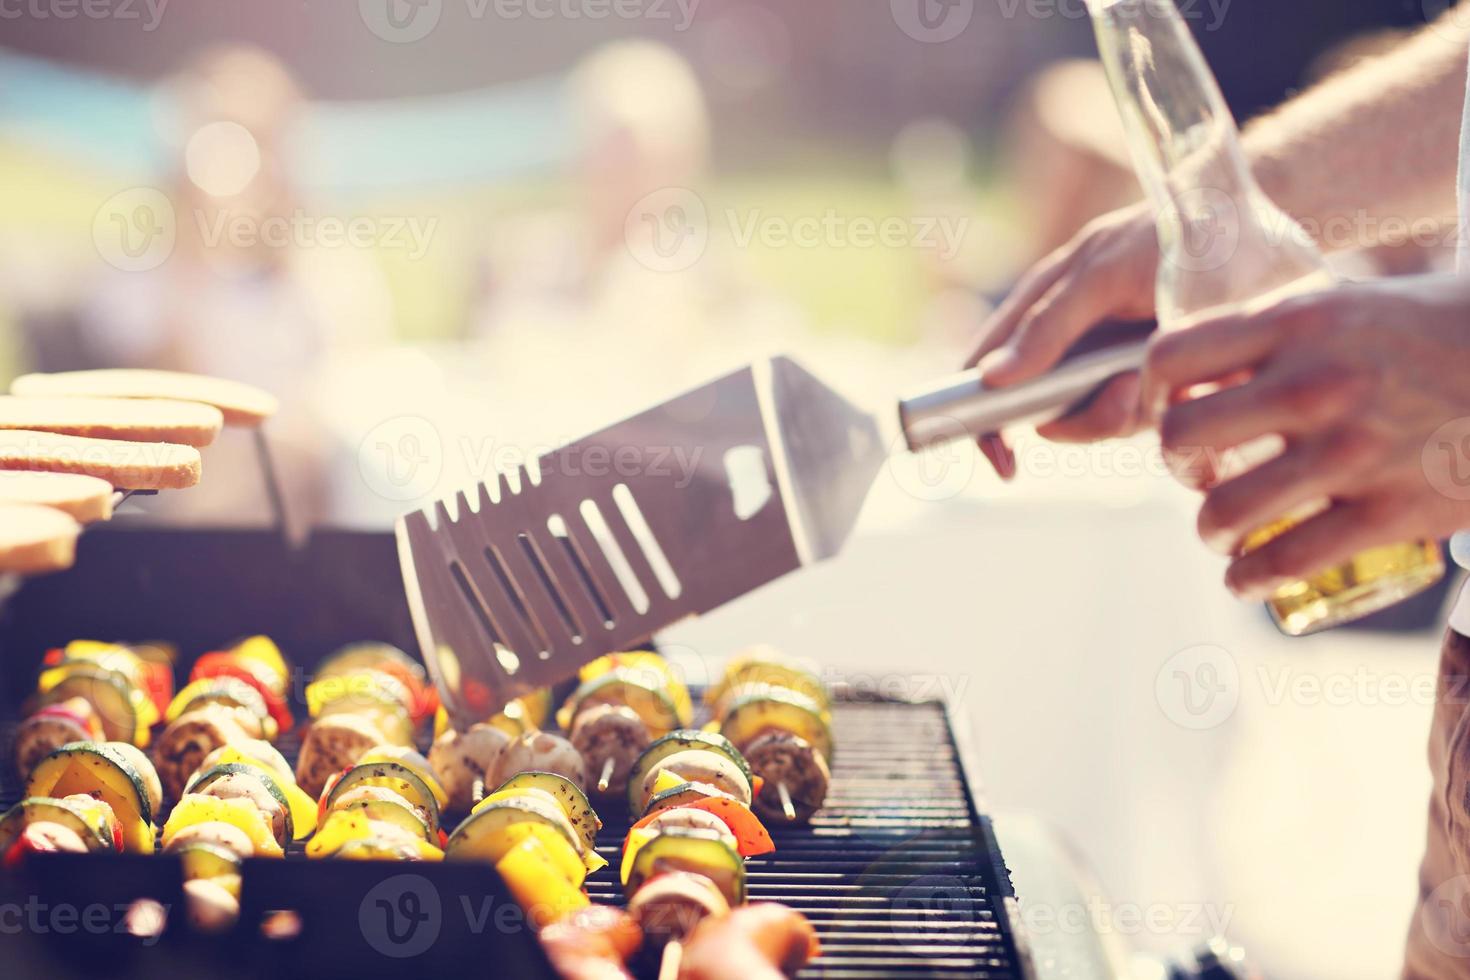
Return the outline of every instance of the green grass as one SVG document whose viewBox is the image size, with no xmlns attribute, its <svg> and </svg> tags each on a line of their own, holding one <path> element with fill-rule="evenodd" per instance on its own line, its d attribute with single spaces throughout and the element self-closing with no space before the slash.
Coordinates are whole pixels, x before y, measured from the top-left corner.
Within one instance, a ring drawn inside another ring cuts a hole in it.
<svg viewBox="0 0 1470 980">
<path fill-rule="evenodd" d="M 532 211 L 559 203 L 563 188 L 547 182 L 446 193 L 398 196 L 354 204 L 351 211 L 439 216 L 432 249 L 418 262 L 400 249 L 376 249 L 376 256 L 390 291 L 400 338 L 411 341 L 450 337 L 461 330 L 470 312 L 478 251 L 496 222 L 509 213 Z M 921 257 L 911 250 L 886 248 L 773 246 L 758 239 L 733 254 L 749 274 L 802 310 L 814 328 L 901 345 L 914 338 L 914 315 L 926 289 Z M 90 226 L 96 207 L 120 187 L 122 182 L 0 143 L 0 241 L 43 247 L 80 270 L 95 259 Z M 760 217 L 785 226 L 798 219 L 820 217 L 830 209 L 845 219 L 863 217 L 879 220 L 908 213 L 904 196 L 880 175 L 829 176 L 840 164 L 811 161 L 804 173 L 725 177 L 710 181 L 703 194 L 710 213 L 713 240 L 735 248 L 727 214 L 733 211 L 738 222 Z M 0 374 L 9 376 L 14 360 L 13 330 L 4 318 L 14 312 L 0 308 Z"/>
</svg>

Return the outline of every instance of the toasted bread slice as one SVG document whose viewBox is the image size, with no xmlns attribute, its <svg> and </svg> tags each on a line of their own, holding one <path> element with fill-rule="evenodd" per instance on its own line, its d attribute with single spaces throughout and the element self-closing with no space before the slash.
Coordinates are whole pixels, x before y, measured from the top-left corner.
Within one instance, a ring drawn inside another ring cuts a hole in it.
<svg viewBox="0 0 1470 980">
<path fill-rule="evenodd" d="M 20 376 L 11 385 L 11 394 L 29 397 L 158 398 L 212 405 L 223 413 L 225 425 L 255 427 L 274 414 L 278 407 L 277 399 L 261 389 L 235 381 L 177 372 L 136 369 L 103 369 L 94 370 Z"/>
<path fill-rule="evenodd" d="M 71 566 L 75 558 L 75 543 L 81 526 L 69 515 L 53 508 L 30 504 L 18 504 L 11 506 L 0 506 L 0 572 L 36 574 L 62 570 Z"/>
<path fill-rule="evenodd" d="M 0 506 L 25 504 L 46 506 L 63 511 L 82 524 L 111 518 L 114 489 L 110 483 L 97 477 L 71 473 L 48 472 L 0 471 Z"/>
<path fill-rule="evenodd" d="M 201 461 L 198 449 L 177 444 L 94 439 L 28 430 L 0 430 L 0 470 L 16 470 L 73 473 L 99 477 L 115 487 L 135 490 L 180 489 L 194 486 L 200 479 Z"/>
<path fill-rule="evenodd" d="M 201 447 L 213 442 L 223 425 L 223 414 L 217 407 L 200 403 L 159 399 L 64 397 L 32 398 L 0 395 L 0 429 L 26 429 L 95 438 L 148 442 L 166 442 Z"/>
</svg>

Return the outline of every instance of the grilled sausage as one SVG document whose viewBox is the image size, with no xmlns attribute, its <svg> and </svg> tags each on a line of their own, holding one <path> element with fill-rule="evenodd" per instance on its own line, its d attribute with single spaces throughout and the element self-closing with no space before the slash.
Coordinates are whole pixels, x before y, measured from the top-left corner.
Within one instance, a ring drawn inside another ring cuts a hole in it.
<svg viewBox="0 0 1470 980">
<path fill-rule="evenodd" d="M 820 945 L 811 924 L 798 912 L 779 903 L 755 903 L 738 908 L 726 916 L 704 919 L 689 938 L 678 975 L 681 980 L 778 980 L 794 974 L 811 959 L 820 954 Z"/>
<path fill-rule="evenodd" d="M 642 936 L 635 922 L 622 910 L 606 906 L 593 905 L 578 912 L 568 919 L 547 925 L 540 933 L 539 937 L 555 970 L 563 980 L 632 980 L 624 962 L 639 948 Z"/>
</svg>

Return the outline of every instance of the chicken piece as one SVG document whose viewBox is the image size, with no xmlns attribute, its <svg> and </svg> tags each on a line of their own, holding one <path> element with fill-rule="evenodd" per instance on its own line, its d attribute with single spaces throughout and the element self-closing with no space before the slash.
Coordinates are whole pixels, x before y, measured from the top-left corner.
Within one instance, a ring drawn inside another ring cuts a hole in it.
<svg viewBox="0 0 1470 980">
<path fill-rule="evenodd" d="M 753 771 L 760 774 L 765 782 L 752 808 L 764 819 L 780 823 L 788 821 L 780 795 L 780 786 L 784 785 L 790 798 L 798 823 L 806 823 L 824 804 L 831 778 L 826 760 L 804 739 L 784 732 L 769 731 L 756 738 L 745 747 L 744 754 Z"/>
<path fill-rule="evenodd" d="M 153 753 L 163 790 L 175 801 L 182 795 L 189 777 L 195 773 L 206 756 L 221 746 L 251 737 L 241 723 L 240 711 L 218 704 L 210 704 L 182 715 L 169 725 L 159 737 Z"/>
<path fill-rule="evenodd" d="M 594 905 L 579 911 L 567 919 L 547 925 L 540 933 L 539 937 L 555 970 L 565 980 L 633 980 L 625 964 L 638 949 L 642 940 L 641 932 L 630 916 L 621 910 L 607 906 Z"/>
<path fill-rule="evenodd" d="M 302 745 L 296 769 L 297 782 L 301 789 L 313 797 L 319 797 L 329 777 L 351 766 L 369 749 L 386 741 L 381 732 L 371 721 L 357 715 L 342 713 L 320 718 L 313 723 Z"/>
<path fill-rule="evenodd" d="M 600 794 L 621 795 L 626 792 L 626 785 L 632 765 L 651 741 L 648 728 L 633 710 L 626 706 L 598 703 L 579 712 L 572 727 L 571 743 L 581 756 L 589 775 L 599 779 L 595 789 Z M 608 762 L 612 763 L 611 771 L 605 768 Z M 606 782 L 601 782 L 606 772 Z"/>
<path fill-rule="evenodd" d="M 429 754 L 429 764 L 439 777 L 449 801 L 448 810 L 467 813 L 474 804 L 474 782 L 488 783 L 492 781 L 498 760 L 511 741 L 511 736 L 494 725 L 479 722 L 462 733 L 451 728 L 435 739 Z"/>
<path fill-rule="evenodd" d="M 685 946 L 678 977 L 682 980 L 777 980 L 794 974 L 820 953 L 820 946 L 813 928 L 803 915 L 777 903 L 757 903 L 739 907 L 726 916 L 707 918 L 691 934 Z"/>
<path fill-rule="evenodd" d="M 542 731 L 528 731 L 513 739 L 501 754 L 496 764 L 493 781 L 487 781 L 487 790 L 497 787 L 513 776 L 523 772 L 536 771 L 555 773 L 564 777 L 586 791 L 586 772 L 582 756 L 567 739 Z"/>
</svg>

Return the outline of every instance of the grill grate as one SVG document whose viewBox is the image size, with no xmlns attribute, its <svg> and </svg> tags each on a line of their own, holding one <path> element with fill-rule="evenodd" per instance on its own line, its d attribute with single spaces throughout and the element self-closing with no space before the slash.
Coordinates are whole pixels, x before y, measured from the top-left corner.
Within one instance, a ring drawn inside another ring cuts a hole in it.
<svg viewBox="0 0 1470 980">
<path fill-rule="evenodd" d="M 823 943 L 824 955 L 802 972 L 801 977 L 864 980 L 898 977 L 961 978 L 1020 978 L 1021 974 L 1004 906 L 1011 890 L 984 821 L 974 809 L 945 712 L 938 704 L 837 702 L 832 725 L 836 748 L 829 799 L 808 829 L 769 825 L 777 852 L 747 860 L 748 899 L 784 902 L 810 918 Z M 606 813 L 597 849 L 617 869 L 628 824 L 625 813 Z M 588 880 L 593 901 L 622 905 L 623 897 L 614 876 L 604 873 Z"/>
<path fill-rule="evenodd" d="M 880 980 L 884 978 L 1022 978 L 1006 911 L 1010 885 L 984 818 L 975 809 L 945 711 L 939 703 L 873 703 L 838 700 L 834 708 L 833 729 L 837 748 L 828 803 L 808 828 L 770 827 L 777 852 L 747 861 L 749 900 L 780 901 L 806 914 L 820 935 L 825 953 L 800 976 L 836 980 Z M 624 904 L 616 873 L 629 820 L 620 808 L 608 806 L 597 847 L 612 867 L 588 880 L 588 891 L 595 902 Z M 20 795 L 8 760 L 0 769 L 0 805 L 10 806 Z M 292 758 L 297 745 L 292 738 L 280 747 Z"/>
</svg>

